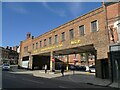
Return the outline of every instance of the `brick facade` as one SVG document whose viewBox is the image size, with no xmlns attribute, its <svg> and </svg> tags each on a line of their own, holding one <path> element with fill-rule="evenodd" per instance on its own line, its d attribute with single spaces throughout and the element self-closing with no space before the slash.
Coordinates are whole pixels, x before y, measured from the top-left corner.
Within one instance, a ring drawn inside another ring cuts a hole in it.
<svg viewBox="0 0 120 90">
<path fill-rule="evenodd" d="M 106 15 L 105 7 L 103 6 L 86 14 L 75 19 L 60 26 L 39 36 L 35 38 L 30 35 L 30 32 L 29 35 L 27 33 L 27 39 L 23 41 L 22 40 L 20 44 L 20 48 L 19 65 L 20 65 L 22 58 L 26 56 L 32 56 L 36 55 L 45 56 L 50 56 L 52 51 L 54 55 L 61 55 L 61 54 L 65 55 L 69 55 L 69 63 L 73 63 L 74 54 L 76 53 L 77 55 L 77 59 L 80 60 L 81 60 L 81 58 L 80 53 L 84 53 L 88 52 L 90 53 L 94 53 L 95 57 L 95 61 L 90 61 L 90 64 L 95 63 L 96 63 L 96 75 L 97 77 L 101 77 L 102 68 L 101 70 L 100 66 L 101 68 L 101 61 L 98 60 L 104 60 L 108 59 L 109 45 L 109 37 L 110 37 L 106 28 L 106 19 L 116 16 L 117 14 L 116 15 L 118 8 L 115 6 L 119 4 L 114 4 L 111 8 L 111 4 L 108 8 L 107 6 L 107 13 Z M 92 33 L 91 27 L 91 23 L 94 21 L 98 22 L 97 23 L 97 31 L 93 32 Z M 79 27 L 79 26 L 84 25 L 85 27 L 85 34 L 82 36 L 80 36 Z M 70 31 L 69 30 L 73 29 L 74 31 L 74 38 L 72 39 L 70 39 Z M 65 40 L 63 41 L 61 41 L 61 35 L 64 31 L 65 33 Z M 55 35 L 58 35 L 58 43 L 54 43 L 55 41 Z M 115 9 L 113 10 L 114 14 L 108 15 L 111 11 L 114 7 Z M 51 45 L 49 45 L 49 37 L 51 37 L 52 41 Z M 44 41 L 46 38 L 46 46 L 44 46 Z M 42 41 L 42 47 L 40 47 L 40 41 Z M 38 43 L 38 47 L 36 49 L 36 43 Z M 32 62 L 31 60 L 29 64 L 32 65 L 33 60 Z M 78 61 L 80 65 L 82 65 L 81 62 L 82 61 Z M 34 50 L 33 47 L 33 43 L 34 45 Z M 66 62 L 68 61 L 63 61 Z M 107 14 L 107 18 L 106 17 Z M 70 55 L 71 54 L 73 55 Z"/>
</svg>

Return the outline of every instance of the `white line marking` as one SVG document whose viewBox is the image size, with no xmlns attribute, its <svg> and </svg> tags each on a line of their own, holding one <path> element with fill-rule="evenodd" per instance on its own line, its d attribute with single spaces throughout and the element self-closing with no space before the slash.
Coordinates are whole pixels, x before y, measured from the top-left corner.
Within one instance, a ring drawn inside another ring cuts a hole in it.
<svg viewBox="0 0 120 90">
<path fill-rule="evenodd" d="M 22 81 L 23 80 L 29 81 L 35 83 L 44 84 L 44 82 L 40 82 L 28 79 L 24 79 L 23 77 Z"/>
</svg>

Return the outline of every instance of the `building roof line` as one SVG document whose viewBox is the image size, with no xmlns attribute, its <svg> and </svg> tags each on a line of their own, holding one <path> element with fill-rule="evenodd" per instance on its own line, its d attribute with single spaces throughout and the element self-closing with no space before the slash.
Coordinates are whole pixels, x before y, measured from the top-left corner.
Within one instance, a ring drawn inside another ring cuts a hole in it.
<svg viewBox="0 0 120 90">
<path fill-rule="evenodd" d="M 60 29 L 68 26 L 75 23 L 75 21 L 77 22 L 79 21 L 76 21 L 78 19 L 84 17 L 89 14 L 96 11 L 102 9 L 100 8 L 104 8 L 102 6 L 100 7 L 90 11 L 87 13 L 77 17 L 77 18 L 74 19 L 67 22 L 66 23 L 59 26 L 55 28 L 44 33 L 34 38 L 33 40 L 35 40 L 43 36 L 52 32 L 54 32 L 60 30 Z M 24 40 L 23 41 L 23 42 L 27 40 L 28 39 Z M 67 24 L 68 24 L 68 25 L 67 26 Z M 56 29 L 57 29 L 57 30 L 56 31 Z"/>
</svg>

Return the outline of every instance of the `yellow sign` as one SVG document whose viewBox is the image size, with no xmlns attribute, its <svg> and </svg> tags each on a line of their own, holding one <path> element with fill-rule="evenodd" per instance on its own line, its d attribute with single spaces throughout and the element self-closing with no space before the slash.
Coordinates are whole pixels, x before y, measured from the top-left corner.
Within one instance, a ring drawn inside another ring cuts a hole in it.
<svg viewBox="0 0 120 90">
<path fill-rule="evenodd" d="M 41 51 L 49 50 L 62 47 L 63 45 L 61 43 L 60 45 L 56 45 L 44 48 L 41 49 Z"/>
<path fill-rule="evenodd" d="M 37 50 L 32 51 L 35 53 L 36 53 L 39 51 Z"/>
<path fill-rule="evenodd" d="M 80 42 L 80 40 L 75 40 L 71 41 L 72 46 L 74 44 L 79 44 Z"/>
</svg>

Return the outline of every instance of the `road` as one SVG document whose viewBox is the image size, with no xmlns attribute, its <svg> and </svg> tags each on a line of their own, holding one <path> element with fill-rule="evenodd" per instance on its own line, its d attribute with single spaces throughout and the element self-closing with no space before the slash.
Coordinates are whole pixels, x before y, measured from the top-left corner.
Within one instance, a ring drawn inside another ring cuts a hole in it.
<svg viewBox="0 0 120 90">
<path fill-rule="evenodd" d="M 3 80 L 2 78 L 3 82 L 2 80 L 2 87 L 4 90 L 8 88 L 34 88 L 32 89 L 37 88 L 67 88 L 71 90 L 73 90 L 74 87 L 74 89 L 77 88 L 107 88 L 109 87 L 104 87 L 91 85 L 82 83 L 78 83 L 65 81 L 61 80 L 53 79 L 49 79 L 37 77 L 35 77 L 30 74 L 18 74 L 10 73 L 10 71 L 3 71 L 2 76 Z"/>
</svg>

